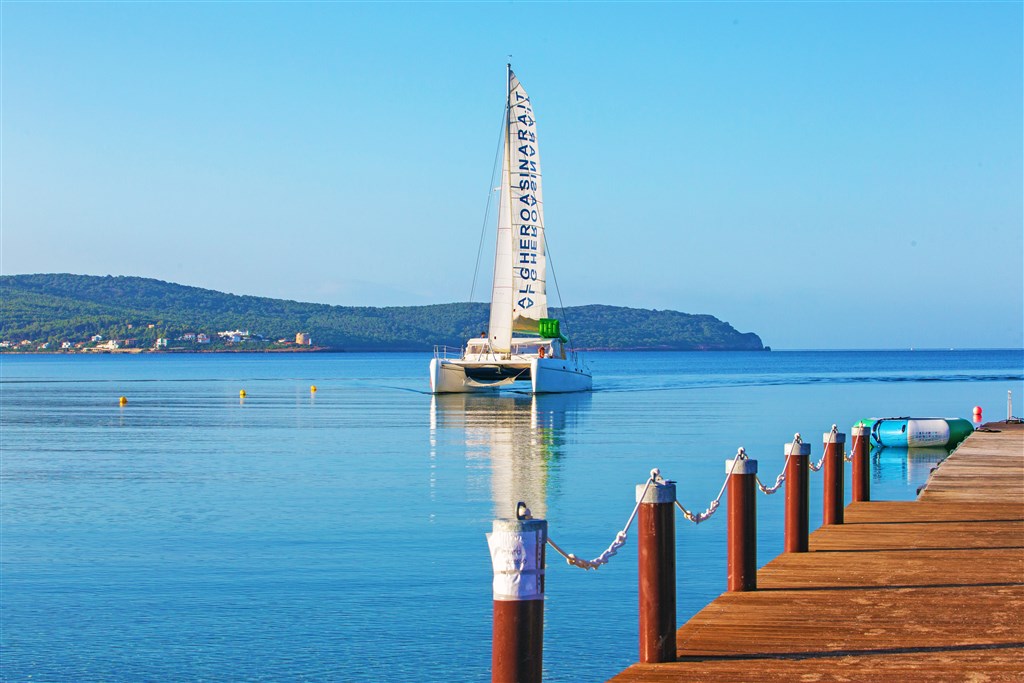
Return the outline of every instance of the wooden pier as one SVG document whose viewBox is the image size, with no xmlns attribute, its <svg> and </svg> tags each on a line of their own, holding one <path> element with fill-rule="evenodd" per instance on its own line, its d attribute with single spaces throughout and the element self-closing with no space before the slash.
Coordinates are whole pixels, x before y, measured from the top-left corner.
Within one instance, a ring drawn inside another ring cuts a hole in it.
<svg viewBox="0 0 1024 683">
<path fill-rule="evenodd" d="M 845 509 L 845 524 L 823 527 L 810 536 L 810 552 L 782 554 L 757 571 L 757 591 L 724 593 L 677 630 L 677 662 L 634 665 L 612 679 L 615 683 L 705 681 L 1024 681 L 1024 425 L 991 423 L 974 433 L 935 471 L 916 502 L 855 502 Z"/>
</svg>

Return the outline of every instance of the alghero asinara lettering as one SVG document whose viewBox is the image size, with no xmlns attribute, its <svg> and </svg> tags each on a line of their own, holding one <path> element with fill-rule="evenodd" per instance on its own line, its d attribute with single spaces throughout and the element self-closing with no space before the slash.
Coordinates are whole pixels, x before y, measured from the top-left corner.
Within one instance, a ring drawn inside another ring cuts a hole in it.
<svg viewBox="0 0 1024 683">
<path fill-rule="evenodd" d="M 513 118 L 510 146 L 513 151 L 511 182 L 513 202 L 513 242 L 516 283 L 517 308 L 528 312 L 535 304 L 534 296 L 544 292 L 545 283 L 538 280 L 538 260 L 543 254 L 543 223 L 542 204 L 539 197 L 540 174 L 536 143 L 537 139 L 532 107 L 529 98 L 518 84 L 511 98 L 509 116 Z"/>
</svg>

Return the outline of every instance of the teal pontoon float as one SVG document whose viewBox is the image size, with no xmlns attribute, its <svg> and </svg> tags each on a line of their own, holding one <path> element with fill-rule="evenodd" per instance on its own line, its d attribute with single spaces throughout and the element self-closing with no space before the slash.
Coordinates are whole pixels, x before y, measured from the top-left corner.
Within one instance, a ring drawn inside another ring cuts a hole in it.
<svg viewBox="0 0 1024 683">
<path fill-rule="evenodd" d="M 871 431 L 871 440 L 879 446 L 906 448 L 935 447 L 953 448 L 969 436 L 974 430 L 972 423 L 963 418 L 930 418 L 890 417 L 888 418 L 870 418 L 862 420 L 853 426 L 868 427 Z"/>
</svg>

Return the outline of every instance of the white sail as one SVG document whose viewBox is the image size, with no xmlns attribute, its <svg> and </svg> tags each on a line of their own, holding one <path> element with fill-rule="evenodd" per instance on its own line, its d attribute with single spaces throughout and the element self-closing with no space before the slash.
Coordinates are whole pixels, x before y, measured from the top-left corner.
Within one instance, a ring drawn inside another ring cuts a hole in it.
<svg viewBox="0 0 1024 683">
<path fill-rule="evenodd" d="M 499 353 L 509 353 L 511 344 L 513 297 L 513 279 L 510 265 L 513 259 L 512 240 L 512 225 L 510 209 L 509 164 L 509 141 L 507 131 L 507 108 L 504 142 L 503 167 L 501 176 L 496 247 L 488 334 L 492 351 Z"/>
<path fill-rule="evenodd" d="M 489 333 L 492 350 L 500 353 L 509 352 L 512 331 L 537 333 L 539 319 L 547 317 L 546 272 L 541 168 L 534 112 L 529 96 L 509 68 L 503 167 Z"/>
</svg>

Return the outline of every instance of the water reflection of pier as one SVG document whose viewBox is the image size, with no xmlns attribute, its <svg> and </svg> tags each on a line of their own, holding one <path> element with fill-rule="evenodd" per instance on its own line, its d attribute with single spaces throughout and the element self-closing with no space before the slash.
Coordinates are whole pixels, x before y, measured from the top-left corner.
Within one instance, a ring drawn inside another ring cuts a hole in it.
<svg viewBox="0 0 1024 683">
<path fill-rule="evenodd" d="M 564 450 L 567 434 L 590 403 L 590 393 L 540 395 L 497 395 L 441 394 L 432 397 L 430 412 L 431 446 L 435 452 L 439 430 L 461 430 L 468 460 L 487 459 L 491 468 L 490 487 L 495 517 L 510 517 L 518 501 L 526 502 L 535 517 L 546 517 L 547 497 L 552 475 Z"/>
</svg>

